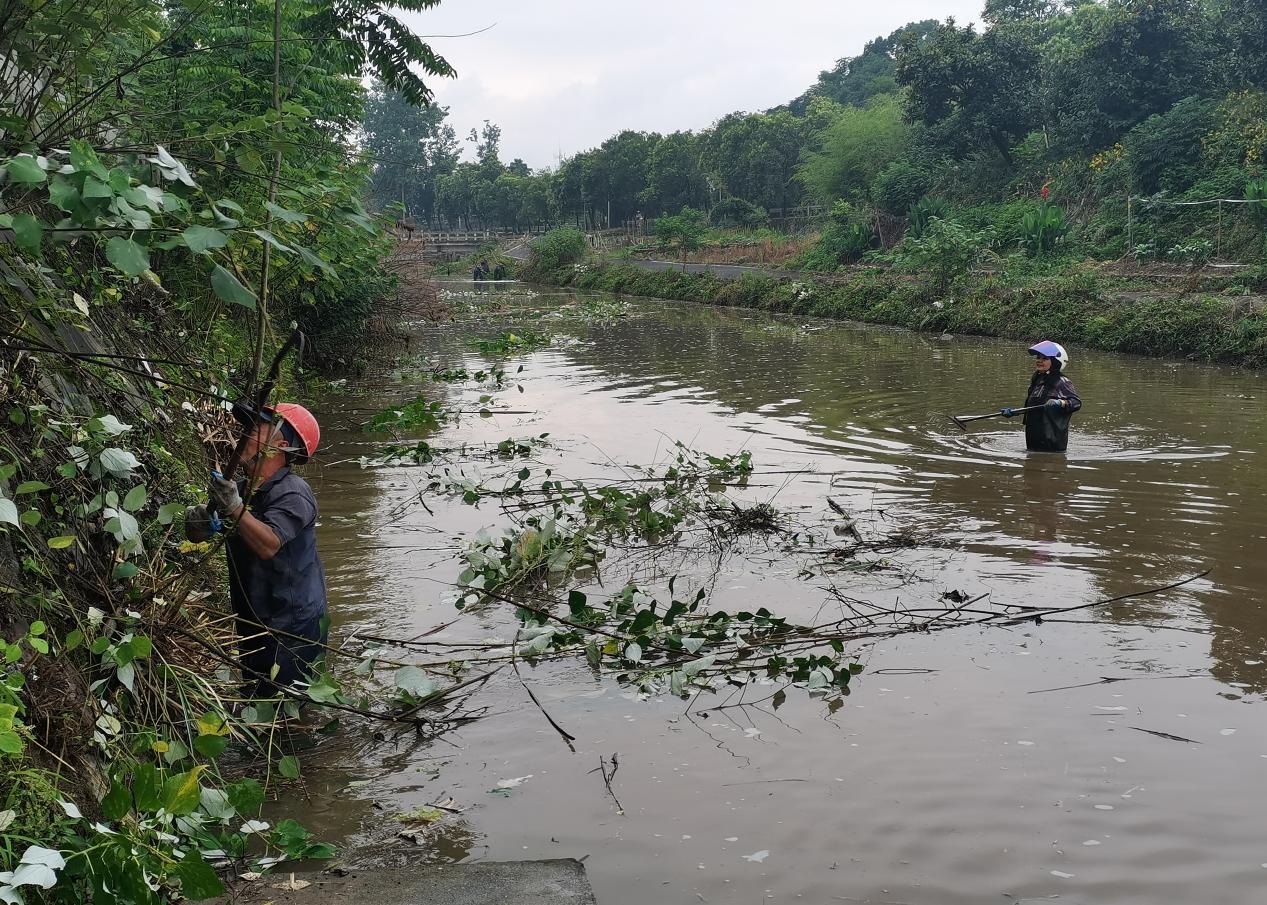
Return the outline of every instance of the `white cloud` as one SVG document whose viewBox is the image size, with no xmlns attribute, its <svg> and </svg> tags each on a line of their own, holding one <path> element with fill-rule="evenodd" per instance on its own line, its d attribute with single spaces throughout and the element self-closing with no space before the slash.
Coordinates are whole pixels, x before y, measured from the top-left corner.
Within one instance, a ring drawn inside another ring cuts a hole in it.
<svg viewBox="0 0 1267 905">
<path fill-rule="evenodd" d="M 487 118 L 503 127 L 502 159 L 521 157 L 534 167 L 553 165 L 558 157 L 591 147 L 624 128 L 663 132 L 702 128 L 733 110 L 762 110 L 795 98 L 839 58 L 858 54 L 866 42 L 916 20 L 953 16 L 962 22 L 978 19 L 982 0 L 893 0 L 884 4 L 841 0 L 782 0 L 778 4 L 745 0 L 588 0 L 448 0 L 429 12 L 406 17 L 415 31 L 425 35 L 450 35 L 495 26 L 470 37 L 434 37 L 429 42 L 457 68 L 458 79 L 433 81 L 439 103 L 451 107 L 451 122 L 461 135 Z"/>
</svg>

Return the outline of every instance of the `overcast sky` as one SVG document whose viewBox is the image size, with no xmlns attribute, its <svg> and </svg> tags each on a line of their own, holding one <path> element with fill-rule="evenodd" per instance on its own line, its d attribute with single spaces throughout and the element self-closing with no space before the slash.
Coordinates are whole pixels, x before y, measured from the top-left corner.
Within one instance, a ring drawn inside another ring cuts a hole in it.
<svg viewBox="0 0 1267 905">
<path fill-rule="evenodd" d="M 795 98 L 840 57 L 857 55 L 868 40 L 920 19 L 954 17 L 961 22 L 977 20 L 984 0 L 776 0 L 444 0 L 435 10 L 407 17 L 416 32 L 425 35 L 457 34 L 494 26 L 471 37 L 430 39 L 430 43 L 459 71 L 456 80 L 435 80 L 437 101 L 451 108 L 451 121 L 461 137 L 487 118 L 503 127 L 502 159 L 521 157 L 534 168 L 557 165 L 557 158 L 590 148 L 624 128 L 665 133 L 680 129 L 698 129 L 735 110 L 759 111 Z"/>
</svg>

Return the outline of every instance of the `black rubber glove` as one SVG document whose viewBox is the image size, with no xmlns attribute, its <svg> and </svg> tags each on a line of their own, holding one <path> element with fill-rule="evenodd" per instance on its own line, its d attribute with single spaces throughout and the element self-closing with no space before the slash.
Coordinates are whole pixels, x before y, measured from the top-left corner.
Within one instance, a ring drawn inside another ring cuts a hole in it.
<svg viewBox="0 0 1267 905">
<path fill-rule="evenodd" d="M 199 505 L 185 509 L 185 531 L 188 539 L 195 542 L 202 542 L 208 539 L 215 533 L 212 528 L 210 516 L 206 505 Z"/>
</svg>

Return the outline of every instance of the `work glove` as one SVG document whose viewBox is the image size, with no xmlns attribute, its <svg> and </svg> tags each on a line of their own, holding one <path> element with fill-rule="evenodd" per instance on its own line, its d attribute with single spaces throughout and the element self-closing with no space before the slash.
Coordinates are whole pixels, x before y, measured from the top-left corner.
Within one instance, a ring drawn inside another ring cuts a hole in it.
<svg viewBox="0 0 1267 905">
<path fill-rule="evenodd" d="M 1002 416 L 1007 418 L 1011 418 L 1015 416 L 1016 412 L 1011 408 L 1003 408 L 1001 411 Z"/>
<path fill-rule="evenodd" d="M 224 478 L 213 472 L 208 490 L 209 504 L 209 509 L 221 516 L 231 517 L 236 515 L 243 502 L 235 482 Z"/>
<path fill-rule="evenodd" d="M 205 541 L 215 533 L 207 506 L 202 504 L 185 509 L 185 531 L 188 539 L 195 542 Z"/>
<path fill-rule="evenodd" d="M 1054 398 L 1046 400 L 1044 404 L 1045 408 L 1049 411 L 1054 411 L 1063 409 L 1064 407 L 1062 400 Z"/>
</svg>

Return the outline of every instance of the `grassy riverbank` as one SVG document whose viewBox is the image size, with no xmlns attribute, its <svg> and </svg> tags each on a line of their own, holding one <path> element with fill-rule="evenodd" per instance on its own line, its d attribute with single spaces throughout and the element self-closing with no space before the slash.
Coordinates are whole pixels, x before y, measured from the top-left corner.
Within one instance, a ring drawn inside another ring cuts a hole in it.
<svg viewBox="0 0 1267 905">
<path fill-rule="evenodd" d="M 1267 318 L 1261 294 L 1265 277 L 1261 269 L 1244 270 L 1235 276 L 1148 275 L 1115 271 L 1111 265 L 1093 262 L 1038 263 L 1019 258 L 1004 261 L 998 270 L 963 276 L 942 293 L 922 274 L 902 274 L 886 267 L 869 267 L 823 276 L 807 274 L 796 280 L 747 275 L 735 281 L 706 274 L 647 270 L 631 264 L 590 264 L 531 270 L 532 279 L 579 288 L 898 326 L 922 331 L 998 336 L 1029 340 L 1045 336 L 1059 337 L 1062 341 L 1111 351 L 1267 366 Z"/>
</svg>

